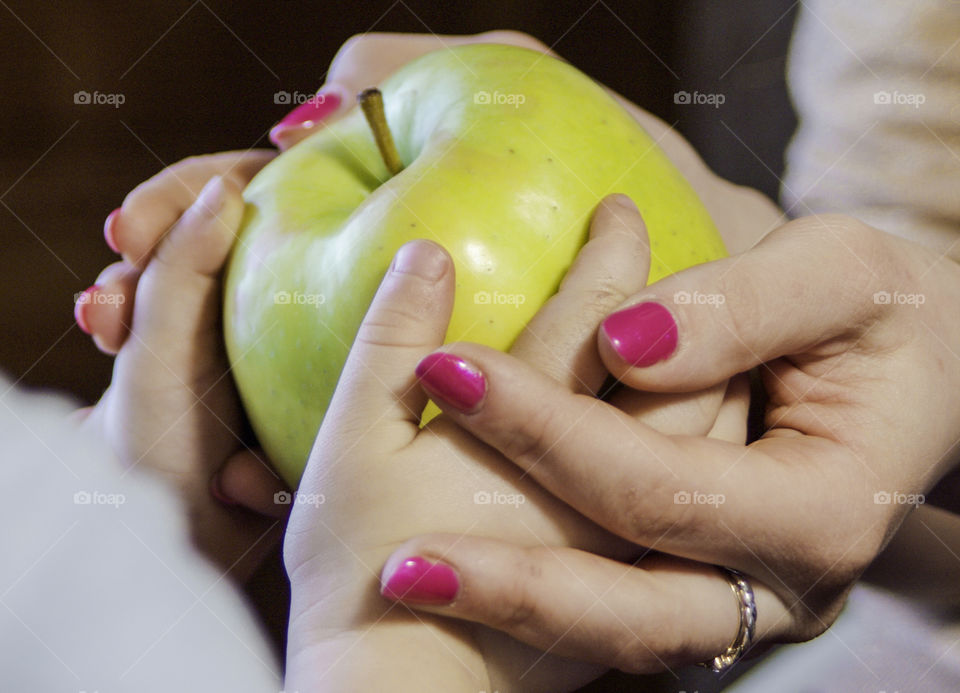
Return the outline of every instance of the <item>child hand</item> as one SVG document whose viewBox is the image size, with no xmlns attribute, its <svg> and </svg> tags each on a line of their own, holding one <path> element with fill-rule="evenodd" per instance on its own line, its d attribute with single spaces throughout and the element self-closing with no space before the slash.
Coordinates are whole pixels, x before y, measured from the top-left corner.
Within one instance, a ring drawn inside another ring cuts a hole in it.
<svg viewBox="0 0 960 693">
<path fill-rule="evenodd" d="M 613 536 L 549 494 L 497 451 L 479 442 L 442 415 L 420 430 L 419 418 L 427 399 L 414 374 L 418 363 L 442 344 L 453 301 L 453 265 L 446 253 L 430 242 L 414 241 L 401 248 L 368 312 L 354 344 L 305 471 L 287 530 L 285 560 L 293 590 L 286 687 L 303 689 L 320 671 L 331 690 L 376 690 L 402 682 L 400 690 L 554 690 L 575 688 L 604 672 L 604 668 L 547 655 L 489 629 L 411 612 L 380 600 L 377 589 L 381 566 L 391 552 L 416 533 L 439 531 L 507 538 L 523 546 L 574 547 L 631 562 L 647 550 Z M 603 316 L 626 296 L 644 287 L 649 259 L 645 229 L 634 204 L 620 196 L 605 199 L 595 215 L 589 240 L 555 297 L 540 312 L 512 349 L 512 353 L 591 402 L 603 384 L 607 373 L 596 350 L 596 330 Z M 726 386 L 657 400 L 673 409 L 672 430 L 745 440 L 746 400 L 742 389 L 721 408 Z M 638 419 L 649 420 L 660 411 L 636 392 L 633 399 L 617 395 Z"/>
<path fill-rule="evenodd" d="M 83 425 L 97 427 L 125 466 L 161 473 L 177 487 L 186 505 L 195 544 L 242 582 L 278 542 L 287 506 L 273 503 L 273 494 L 285 488 L 261 452 L 247 447 L 241 406 L 231 379 L 221 337 L 220 273 L 239 226 L 243 205 L 238 189 L 270 158 L 260 152 L 191 159 L 171 167 L 130 193 L 121 212 L 108 220 L 108 234 L 127 260 L 107 267 L 77 306 L 77 317 L 103 351 L 117 354 L 112 383 Z M 192 191 L 210 177 L 194 201 Z"/>
</svg>

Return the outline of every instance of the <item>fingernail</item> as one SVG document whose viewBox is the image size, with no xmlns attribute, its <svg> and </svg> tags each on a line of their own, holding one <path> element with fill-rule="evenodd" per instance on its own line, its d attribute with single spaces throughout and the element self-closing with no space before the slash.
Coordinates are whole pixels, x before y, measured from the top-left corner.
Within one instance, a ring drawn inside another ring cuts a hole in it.
<svg viewBox="0 0 960 693">
<path fill-rule="evenodd" d="M 405 559 L 386 580 L 381 589 L 381 595 L 389 599 L 430 604 L 447 604 L 455 599 L 459 591 L 459 581 L 453 569 L 442 563 L 433 563 L 418 556 Z"/>
<path fill-rule="evenodd" d="M 478 409 L 486 394 L 486 380 L 480 371 L 462 359 L 450 353 L 437 352 L 427 356 L 419 362 L 415 370 L 417 376 L 425 390 L 433 398 L 442 400 L 464 413 L 472 413 Z"/>
<path fill-rule="evenodd" d="M 416 240 L 407 243 L 400 248 L 395 256 L 391 268 L 393 272 L 416 275 L 424 279 L 434 281 L 440 278 L 448 268 L 448 260 L 446 255 L 433 243 L 423 240 Z"/>
<path fill-rule="evenodd" d="M 87 289 L 78 296 L 75 303 L 74 316 L 77 325 L 88 335 L 92 334 L 86 318 L 86 312 L 87 308 L 92 302 L 92 296 L 101 289 L 101 286 L 95 284 Z"/>
<path fill-rule="evenodd" d="M 269 139 L 274 145 L 279 147 L 284 134 L 297 129 L 311 128 L 339 109 L 342 100 L 340 95 L 336 92 L 331 91 L 327 92 L 321 91 L 291 111 L 278 123 L 270 130 Z"/>
<path fill-rule="evenodd" d="M 225 494 L 220 483 L 220 478 L 219 473 L 212 477 L 209 486 L 210 493 L 213 497 L 224 505 L 233 506 L 237 505 L 237 502 Z"/>
<path fill-rule="evenodd" d="M 675 351 L 678 339 L 677 325 L 671 313 L 659 303 L 644 302 L 608 316 L 602 325 L 603 332 L 616 352 L 629 364 L 639 367 L 649 366 L 667 358 Z"/>
<path fill-rule="evenodd" d="M 217 215 L 222 208 L 225 196 L 225 186 L 222 176 L 217 175 L 213 177 L 205 184 L 193 205 L 194 210 L 199 214 L 212 217 Z"/>
<path fill-rule="evenodd" d="M 633 212 L 637 212 L 638 210 L 637 206 L 629 196 L 625 194 L 616 194 L 614 197 L 614 201 L 616 205 L 626 210 Z"/>
<path fill-rule="evenodd" d="M 114 253 L 122 254 L 116 242 L 116 229 L 117 219 L 122 208 L 117 208 L 109 214 L 104 223 L 104 235 L 105 241 L 108 246 Z"/>
</svg>

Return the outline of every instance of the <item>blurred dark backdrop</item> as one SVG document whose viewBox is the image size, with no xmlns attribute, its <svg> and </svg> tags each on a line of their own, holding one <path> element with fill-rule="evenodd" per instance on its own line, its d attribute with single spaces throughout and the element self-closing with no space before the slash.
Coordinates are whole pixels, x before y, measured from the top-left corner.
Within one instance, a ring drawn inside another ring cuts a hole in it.
<svg viewBox="0 0 960 693">
<path fill-rule="evenodd" d="M 129 189 L 164 166 L 195 153 L 268 145 L 266 133 L 288 108 L 274 103 L 275 91 L 315 91 L 335 50 L 352 34 L 368 31 L 470 33 L 499 28 L 517 29 L 537 36 L 582 70 L 674 125 L 695 144 L 714 171 L 776 197 L 784 147 L 795 124 L 784 86 L 784 64 L 795 4 L 786 0 L 685 0 L 559 3 L 555 0 L 493 0 L 461 6 L 436 0 L 375 0 L 336 4 L 292 1 L 265 3 L 208 0 L 135 3 L 106 0 L 41 3 L 34 0 L 6 0 L 0 4 L 0 292 L 0 369 L 25 384 L 60 388 L 92 403 L 108 383 L 111 363 L 72 322 L 72 296 L 92 283 L 100 268 L 116 259 L 101 240 L 102 221 Z M 75 92 L 123 93 L 122 106 L 74 104 Z M 724 94 L 721 107 L 674 103 L 677 91 Z"/>
</svg>

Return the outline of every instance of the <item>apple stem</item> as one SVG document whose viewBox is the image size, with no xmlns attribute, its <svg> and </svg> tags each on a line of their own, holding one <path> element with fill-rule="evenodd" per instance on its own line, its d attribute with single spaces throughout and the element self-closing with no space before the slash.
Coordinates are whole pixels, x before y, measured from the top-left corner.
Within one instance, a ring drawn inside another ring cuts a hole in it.
<svg viewBox="0 0 960 693">
<path fill-rule="evenodd" d="M 372 132 L 383 161 L 391 175 L 396 175 L 404 169 L 401 161 L 392 136 L 386 121 L 385 111 L 381 92 L 375 86 L 364 90 L 358 94 L 357 98 Z"/>
</svg>

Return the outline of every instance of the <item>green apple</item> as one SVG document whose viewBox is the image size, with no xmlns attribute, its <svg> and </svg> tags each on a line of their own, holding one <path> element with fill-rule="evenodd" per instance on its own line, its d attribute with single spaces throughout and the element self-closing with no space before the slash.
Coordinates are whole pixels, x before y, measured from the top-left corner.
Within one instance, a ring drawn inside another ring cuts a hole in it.
<svg viewBox="0 0 960 693">
<path fill-rule="evenodd" d="M 245 189 L 246 209 L 242 232 L 229 264 L 225 289 L 225 331 L 228 353 L 242 400 L 261 444 L 287 482 L 296 486 L 363 316 L 396 250 L 408 240 L 426 237 L 449 250 L 456 267 L 456 299 L 447 339 L 475 341 L 506 350 L 543 303 L 552 295 L 587 237 L 590 218 L 602 196 L 615 192 L 627 193 L 639 206 L 648 227 L 653 258 L 650 281 L 725 254 L 723 243 L 696 193 L 649 136 L 604 89 L 567 63 L 521 48 L 486 43 L 440 50 L 411 62 L 381 84 L 387 122 L 404 168 L 397 176 L 388 172 L 361 109 L 316 133 L 266 166 Z"/>
</svg>

